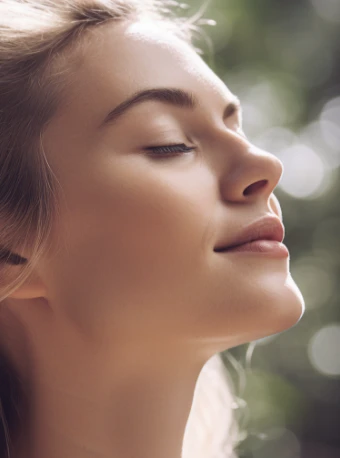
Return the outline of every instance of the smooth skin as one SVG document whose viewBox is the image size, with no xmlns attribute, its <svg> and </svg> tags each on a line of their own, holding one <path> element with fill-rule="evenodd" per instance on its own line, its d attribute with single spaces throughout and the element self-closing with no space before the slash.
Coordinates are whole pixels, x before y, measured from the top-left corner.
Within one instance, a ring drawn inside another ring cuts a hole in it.
<svg viewBox="0 0 340 458">
<path fill-rule="evenodd" d="M 3 340 L 21 376 L 31 391 L 31 400 L 26 428 L 13 458 L 180 458 L 184 432 L 191 406 L 196 380 L 203 365 L 214 354 L 231 347 L 285 330 L 297 322 L 303 311 L 303 299 L 289 272 L 289 259 L 257 253 L 218 254 L 213 249 L 223 242 L 232 241 L 243 227 L 266 215 L 282 215 L 273 191 L 282 175 L 282 165 L 276 157 L 253 146 L 242 133 L 240 113 L 231 110 L 223 120 L 224 109 L 236 98 L 190 46 L 157 24 L 139 20 L 102 26 L 90 32 L 76 58 L 60 60 L 60 69 L 66 64 L 71 72 L 66 97 L 45 131 L 42 139 L 48 160 L 63 190 L 60 214 L 55 226 L 49 253 L 45 255 L 29 280 L 6 300 L 7 326 L 13 338 Z M 157 101 L 146 101 L 133 107 L 110 124 L 101 124 L 110 111 L 137 91 L 152 88 L 175 88 L 192 93 L 200 102 L 194 109 Z M 151 154 L 145 147 L 183 143 L 196 149 L 162 157 Z"/>
</svg>

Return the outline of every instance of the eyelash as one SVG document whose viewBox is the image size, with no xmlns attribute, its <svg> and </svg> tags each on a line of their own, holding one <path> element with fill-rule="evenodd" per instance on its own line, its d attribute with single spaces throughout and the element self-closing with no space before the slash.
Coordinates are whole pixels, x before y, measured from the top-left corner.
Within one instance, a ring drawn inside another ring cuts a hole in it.
<svg viewBox="0 0 340 458">
<path fill-rule="evenodd" d="M 162 145 L 158 146 L 152 146 L 145 148 L 145 150 L 151 152 L 151 155 L 159 156 L 161 158 L 162 156 L 165 157 L 177 156 L 186 153 L 194 151 L 198 147 L 191 147 L 183 143 L 181 144 Z M 240 127 L 240 128 L 242 132 L 242 128 Z"/>
<path fill-rule="evenodd" d="M 196 149 L 196 147 L 191 147 L 185 144 L 171 144 L 173 145 L 169 145 L 151 146 L 146 148 L 147 151 L 149 151 L 156 156 L 174 156 L 190 152 Z"/>
</svg>

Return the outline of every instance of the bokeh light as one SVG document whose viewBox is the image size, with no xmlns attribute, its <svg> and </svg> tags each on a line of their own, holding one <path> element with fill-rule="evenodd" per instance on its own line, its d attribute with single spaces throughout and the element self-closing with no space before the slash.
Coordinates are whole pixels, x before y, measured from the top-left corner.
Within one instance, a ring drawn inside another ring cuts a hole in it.
<svg viewBox="0 0 340 458">
<path fill-rule="evenodd" d="M 320 307 L 327 304 L 327 302 L 335 292 L 336 282 L 336 278 L 333 271 L 330 266 L 322 262 L 318 259 L 312 256 L 308 256 L 304 257 L 301 257 L 291 265 L 291 269 L 292 275 L 299 287 L 305 300 L 307 310 Z"/>
<path fill-rule="evenodd" d="M 310 0 L 317 13 L 324 19 L 330 22 L 340 23 L 340 4 L 339 0 Z"/>
<path fill-rule="evenodd" d="M 274 126 L 262 132 L 258 135 L 254 137 L 254 142 L 258 147 L 263 149 L 273 154 L 278 155 L 280 151 L 284 150 L 286 148 L 290 147 L 296 143 L 298 138 L 296 134 L 292 131 L 286 128 L 279 126 Z"/>
<path fill-rule="evenodd" d="M 305 198 L 319 195 L 326 177 L 326 171 L 323 162 L 317 153 L 308 146 L 301 144 L 295 144 L 280 152 L 278 155 L 284 166 L 284 173 L 280 182 L 280 187 L 287 193 L 298 198 Z"/>
<path fill-rule="evenodd" d="M 214 69 L 229 88 L 240 98 L 243 109 L 243 128 L 250 142 L 262 149 L 276 155 L 284 164 L 284 173 L 275 193 L 280 200 L 286 232 L 285 240 L 291 254 L 290 264 L 293 278 L 303 293 L 306 305 L 306 312 L 298 324 L 285 332 L 258 340 L 249 362 L 248 346 L 230 350 L 245 366 L 245 390 L 236 394 L 247 402 L 249 422 L 241 425 L 249 434 L 241 447 L 240 457 L 247 458 L 293 458 L 340 458 L 340 441 L 338 420 L 340 413 L 339 336 L 340 316 L 340 50 L 340 0 L 294 0 L 288 3 L 277 0 L 211 0 L 206 16 L 218 21 L 212 35 L 215 47 Z M 192 0 L 198 9 L 202 5 L 202 0 Z M 285 434 L 273 434 L 274 429 Z"/>
<path fill-rule="evenodd" d="M 320 117 L 320 126 L 321 134 L 327 148 L 328 153 L 330 157 L 331 165 L 335 166 L 335 167 L 340 165 L 340 96 L 327 102 L 324 106 L 321 112 Z"/>
<path fill-rule="evenodd" d="M 333 324 L 324 327 L 317 331 L 310 341 L 309 343 L 308 350 L 309 357 L 312 364 L 316 370 L 328 376 L 340 376 L 340 359 L 339 355 L 340 341 L 340 324 Z"/>
<path fill-rule="evenodd" d="M 321 119 L 314 121 L 302 128 L 298 135 L 301 142 L 317 150 L 322 157 L 325 165 L 332 170 L 340 165 L 340 144 L 337 140 L 340 142 L 340 133 L 338 127 L 332 122 L 326 119 L 322 118 Z"/>
</svg>

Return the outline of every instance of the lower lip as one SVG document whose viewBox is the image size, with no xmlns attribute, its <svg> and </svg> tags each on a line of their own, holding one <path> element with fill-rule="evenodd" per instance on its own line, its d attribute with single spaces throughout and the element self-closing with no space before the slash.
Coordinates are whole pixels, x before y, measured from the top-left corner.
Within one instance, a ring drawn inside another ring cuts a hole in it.
<svg viewBox="0 0 340 458">
<path fill-rule="evenodd" d="M 269 240 L 257 240 L 251 242 L 240 245 L 233 247 L 221 252 L 222 253 L 231 253 L 242 252 L 271 255 L 278 257 L 289 257 L 289 252 L 287 248 L 284 244 L 277 241 Z"/>
</svg>

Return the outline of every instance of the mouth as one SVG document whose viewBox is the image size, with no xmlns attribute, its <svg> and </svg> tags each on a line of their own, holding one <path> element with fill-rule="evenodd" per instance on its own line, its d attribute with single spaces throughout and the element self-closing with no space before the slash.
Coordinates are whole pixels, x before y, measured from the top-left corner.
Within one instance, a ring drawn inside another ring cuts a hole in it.
<svg viewBox="0 0 340 458">
<path fill-rule="evenodd" d="M 271 216 L 267 216 L 247 226 L 229 243 L 222 244 L 214 249 L 215 252 L 220 253 L 226 253 L 245 252 L 269 254 L 277 256 L 281 256 L 287 257 L 289 254 L 287 247 L 282 242 L 284 238 L 284 228 L 281 222 L 277 217 Z"/>
</svg>

